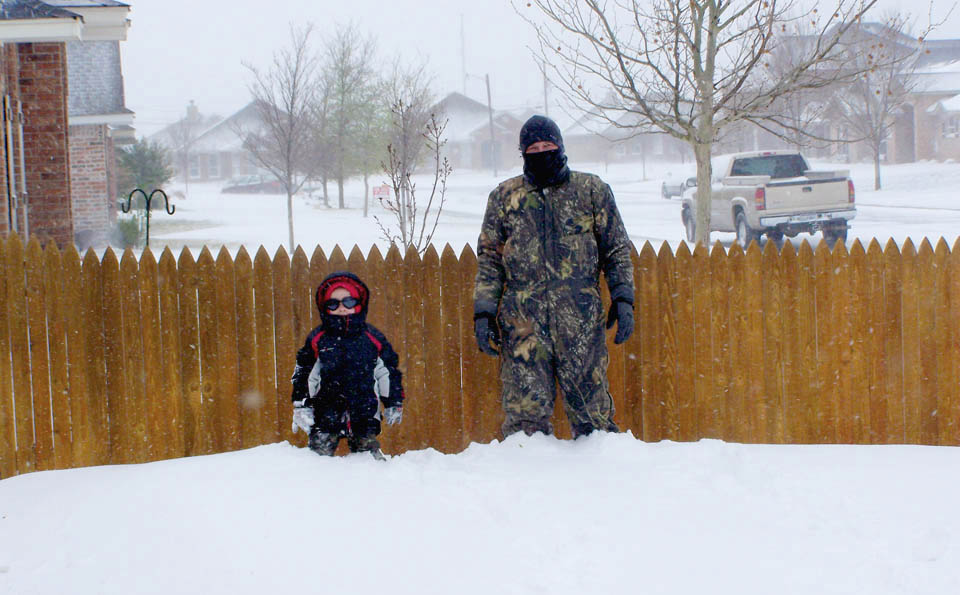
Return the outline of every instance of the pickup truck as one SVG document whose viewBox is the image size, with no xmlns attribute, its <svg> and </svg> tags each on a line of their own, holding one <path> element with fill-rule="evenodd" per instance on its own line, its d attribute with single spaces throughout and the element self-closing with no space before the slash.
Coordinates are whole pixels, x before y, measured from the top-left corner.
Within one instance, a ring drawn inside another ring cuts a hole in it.
<svg viewBox="0 0 960 595">
<path fill-rule="evenodd" d="M 735 231 L 738 243 L 745 248 L 764 234 L 774 241 L 781 241 L 784 235 L 792 237 L 804 232 L 812 234 L 820 231 L 830 247 L 838 240 L 845 242 L 850 220 L 856 216 L 854 185 L 847 170 L 815 171 L 810 169 L 805 158 L 798 152 L 789 149 L 740 153 L 714 159 L 711 208 L 711 231 Z M 684 194 L 681 214 L 688 241 L 694 241 L 696 228 L 695 213 L 696 191 Z"/>
</svg>

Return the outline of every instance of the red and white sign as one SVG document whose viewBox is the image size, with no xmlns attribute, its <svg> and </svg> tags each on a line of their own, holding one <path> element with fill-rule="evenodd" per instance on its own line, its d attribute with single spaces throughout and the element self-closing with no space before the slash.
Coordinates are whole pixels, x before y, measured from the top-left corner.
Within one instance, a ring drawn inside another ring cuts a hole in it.
<svg viewBox="0 0 960 595">
<path fill-rule="evenodd" d="M 385 200 L 390 199 L 391 193 L 391 188 L 388 184 L 383 184 L 373 188 L 373 198 L 380 200 Z"/>
</svg>

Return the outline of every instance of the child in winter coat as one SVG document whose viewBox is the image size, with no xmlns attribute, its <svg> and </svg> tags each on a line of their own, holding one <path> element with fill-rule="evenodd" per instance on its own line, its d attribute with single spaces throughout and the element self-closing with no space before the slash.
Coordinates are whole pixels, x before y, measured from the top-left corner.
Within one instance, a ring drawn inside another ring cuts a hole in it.
<svg viewBox="0 0 960 595">
<path fill-rule="evenodd" d="M 346 436 L 351 452 L 370 452 L 376 459 L 383 459 L 377 436 L 381 429 L 380 401 L 384 408 L 382 419 L 388 424 L 400 423 L 402 417 L 403 393 L 397 355 L 383 334 L 365 321 L 370 297 L 368 288 L 357 276 L 347 272 L 336 272 L 326 277 L 316 291 L 315 300 L 323 323 L 308 334 L 304 346 L 298 351 L 295 370 L 292 376 L 293 430 L 302 429 L 309 435 L 309 448 L 319 454 L 332 456 L 341 438 Z"/>
</svg>

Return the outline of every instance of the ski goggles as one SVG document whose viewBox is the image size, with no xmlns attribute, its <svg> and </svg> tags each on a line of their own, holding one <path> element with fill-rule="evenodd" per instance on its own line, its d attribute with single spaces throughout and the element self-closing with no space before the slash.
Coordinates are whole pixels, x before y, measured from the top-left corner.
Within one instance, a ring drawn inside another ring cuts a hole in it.
<svg viewBox="0 0 960 595">
<path fill-rule="evenodd" d="M 342 300 L 331 298 L 324 301 L 324 306 L 327 311 L 334 311 L 338 309 L 342 303 L 344 308 L 351 309 L 355 307 L 360 303 L 359 299 L 350 296 L 342 299 Z"/>
</svg>

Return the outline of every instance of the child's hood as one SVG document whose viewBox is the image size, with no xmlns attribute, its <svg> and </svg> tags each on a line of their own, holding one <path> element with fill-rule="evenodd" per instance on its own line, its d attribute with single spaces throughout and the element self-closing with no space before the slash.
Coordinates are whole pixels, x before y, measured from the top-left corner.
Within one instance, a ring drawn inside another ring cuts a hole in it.
<svg viewBox="0 0 960 595">
<path fill-rule="evenodd" d="M 360 304 L 361 308 L 360 313 L 365 314 L 367 310 L 369 301 L 369 290 L 365 283 L 356 275 L 347 271 L 339 271 L 329 274 L 319 285 L 315 294 L 315 303 L 322 316 L 325 312 L 323 304 L 334 290 L 341 287 L 350 292 L 350 295 L 360 300 Z"/>
</svg>

